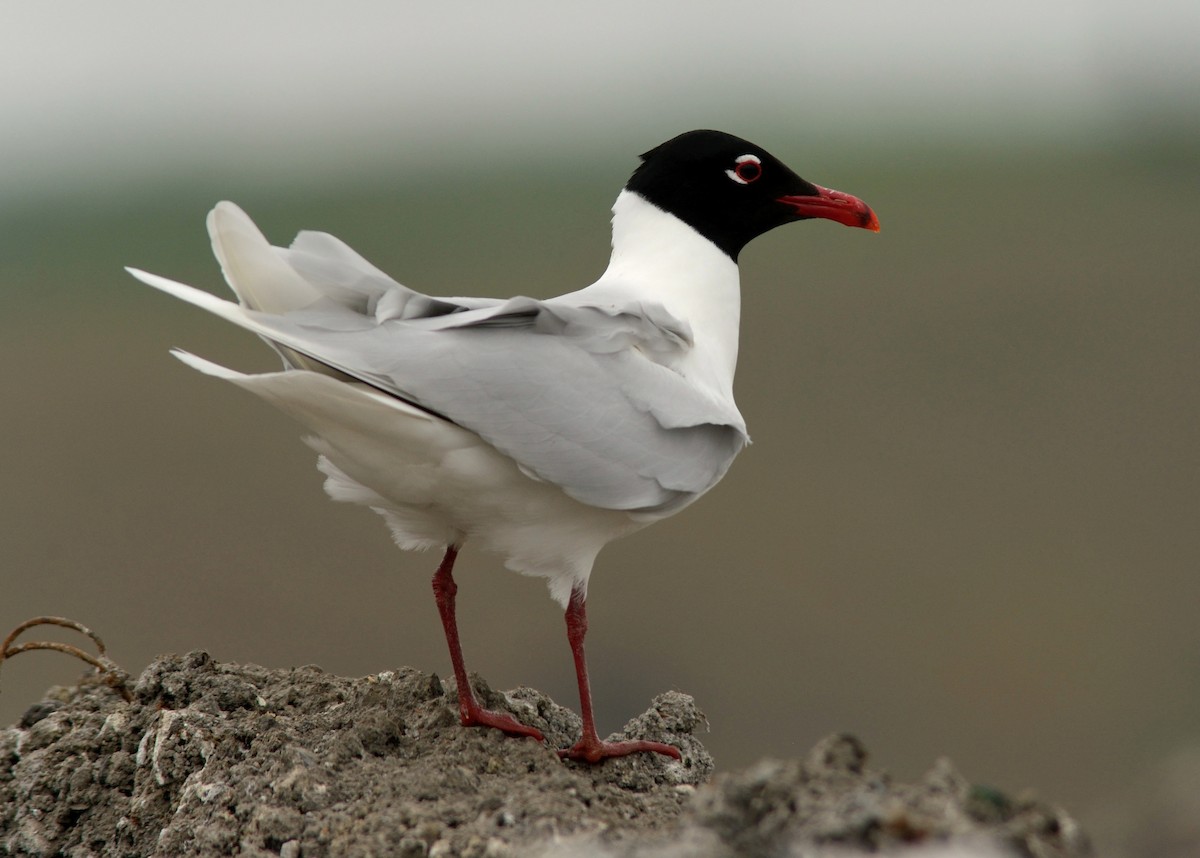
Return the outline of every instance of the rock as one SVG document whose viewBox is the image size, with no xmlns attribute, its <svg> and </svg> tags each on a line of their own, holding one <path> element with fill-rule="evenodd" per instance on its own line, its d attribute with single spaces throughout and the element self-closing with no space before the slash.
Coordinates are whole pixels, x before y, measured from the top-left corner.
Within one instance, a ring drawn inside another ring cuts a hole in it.
<svg viewBox="0 0 1200 858">
<path fill-rule="evenodd" d="M 548 744 L 458 725 L 452 684 L 408 667 L 357 679 L 334 677 L 311 666 L 287 670 L 219 663 L 200 652 L 158 658 L 138 679 L 129 703 L 104 684 L 88 681 L 73 689 L 55 689 L 16 725 L 0 732 L 0 849 L 15 855 L 204 855 L 359 856 L 676 855 L 705 856 L 817 854 L 826 847 L 874 850 L 912 845 L 977 844 L 981 849 L 1015 848 L 1034 858 L 1085 855 L 1086 845 L 1069 818 L 1057 811 L 974 789 L 945 762 L 915 785 L 896 785 L 866 767 L 866 751 L 852 737 L 830 737 L 804 761 L 765 761 L 746 771 L 712 776 L 713 762 L 695 734 L 705 723 L 692 698 L 676 691 L 660 695 L 614 739 L 645 738 L 679 746 L 683 760 L 642 753 L 592 766 L 561 762 L 554 750 L 578 739 L 579 717 L 534 689 L 495 692 L 476 676 L 472 681 L 484 703 L 543 730 Z"/>
</svg>

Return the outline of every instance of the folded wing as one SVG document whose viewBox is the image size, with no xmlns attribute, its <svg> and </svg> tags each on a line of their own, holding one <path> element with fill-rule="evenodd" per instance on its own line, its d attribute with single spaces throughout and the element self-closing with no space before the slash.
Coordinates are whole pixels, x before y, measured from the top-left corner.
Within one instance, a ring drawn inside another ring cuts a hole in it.
<svg viewBox="0 0 1200 858">
<path fill-rule="evenodd" d="M 583 302 L 433 298 L 399 285 L 332 236 L 303 232 L 287 251 L 271 247 L 243 213 L 225 202 L 209 218 L 217 254 L 240 305 L 162 277 L 130 269 L 136 278 L 259 334 L 278 348 L 289 365 L 335 370 L 472 431 L 512 459 L 531 477 L 553 483 L 579 501 L 602 508 L 664 513 L 689 502 L 717 482 L 748 439 L 737 408 L 700 391 L 655 358 L 691 347 L 688 327 L 656 306 L 597 307 Z"/>
</svg>

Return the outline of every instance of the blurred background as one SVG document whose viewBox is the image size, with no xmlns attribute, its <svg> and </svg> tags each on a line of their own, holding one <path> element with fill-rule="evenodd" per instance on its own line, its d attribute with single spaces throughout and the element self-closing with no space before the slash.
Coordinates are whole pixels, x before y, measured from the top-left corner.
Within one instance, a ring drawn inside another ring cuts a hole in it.
<svg viewBox="0 0 1200 858">
<path fill-rule="evenodd" d="M 585 8 L 547 2 L 289 4 L 287 13 L 226 0 L 196 6 L 127 1 L 0 5 L 0 633 L 33 614 L 65 614 L 94 627 L 135 675 L 158 653 L 205 648 L 217 658 L 362 675 L 405 664 L 446 675 L 450 669 L 428 583 L 438 558 L 398 552 L 374 514 L 328 501 L 298 426 L 243 392 L 190 371 L 166 354 L 175 345 L 246 371 L 274 368 L 273 355 L 252 336 L 134 282 L 120 269 L 131 264 L 226 294 L 204 232 L 204 213 L 220 198 L 237 200 L 278 245 L 303 227 L 333 232 L 406 285 L 435 294 L 552 295 L 591 283 L 607 263 L 609 206 L 643 150 L 692 127 L 720 128 L 759 142 L 810 180 L 864 197 L 881 217 L 879 236 L 818 221 L 771 232 L 743 252 L 744 320 L 738 396 L 755 441 L 716 490 L 683 514 L 605 549 L 591 581 L 589 650 L 601 732 L 615 730 L 667 687 L 692 692 L 712 724 L 706 742 L 726 771 L 765 756 L 798 756 L 832 730 L 858 733 L 880 766 L 912 778 L 945 754 L 972 780 L 1064 804 L 1096 834 L 1107 855 L 1119 850 L 1160 767 L 1200 740 L 1200 241 L 1200 5 L 1186 1 L 976 4 L 920 0 L 903 4 L 610 2 Z M 562 617 L 542 586 L 468 550 L 460 564 L 460 619 L 468 665 L 501 689 L 529 683 L 577 706 Z M 4 665 L 0 723 L 12 723 L 47 687 L 79 676 L 77 663 L 43 652 Z"/>
</svg>

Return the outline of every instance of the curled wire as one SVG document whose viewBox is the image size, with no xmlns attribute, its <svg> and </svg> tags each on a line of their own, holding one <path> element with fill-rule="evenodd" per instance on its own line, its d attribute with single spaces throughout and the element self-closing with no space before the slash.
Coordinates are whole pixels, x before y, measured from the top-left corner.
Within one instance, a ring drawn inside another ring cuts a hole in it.
<svg viewBox="0 0 1200 858">
<path fill-rule="evenodd" d="M 42 616 L 27 620 L 12 630 L 0 645 L 0 666 L 7 659 L 20 653 L 35 650 L 51 650 L 71 655 L 94 667 L 105 683 L 114 689 L 128 702 L 132 702 L 133 698 L 128 686 L 129 675 L 107 656 L 105 645 L 99 635 L 80 623 L 66 618 L 50 616 Z M 73 645 L 52 641 L 31 641 L 13 646 L 15 639 L 28 629 L 40 625 L 54 625 L 74 630 L 90 638 L 96 646 L 98 653 L 93 655 Z"/>
</svg>

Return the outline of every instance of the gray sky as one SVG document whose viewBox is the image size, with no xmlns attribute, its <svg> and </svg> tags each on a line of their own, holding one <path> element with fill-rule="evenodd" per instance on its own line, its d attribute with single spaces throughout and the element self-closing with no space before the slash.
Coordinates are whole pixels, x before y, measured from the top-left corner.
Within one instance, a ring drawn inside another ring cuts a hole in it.
<svg viewBox="0 0 1200 858">
<path fill-rule="evenodd" d="M 1190 0 L 1125 3 L 1114 0 L 1016 0 L 1003 4 L 937 0 L 894 2 L 611 2 L 590 5 L 543 2 L 425 4 L 389 2 L 267 4 L 230 0 L 191 4 L 128 0 L 101 2 L 0 3 L 0 186 L 27 189 L 57 176 L 67 181 L 129 171 L 238 160 L 254 170 L 402 151 L 433 162 L 482 140 L 516 154 L 535 147 L 539 158 L 564 141 L 578 147 L 627 134 L 644 143 L 689 127 L 721 124 L 750 135 L 756 125 L 787 126 L 833 140 L 883 130 L 912 137 L 1059 137 L 1101 131 L 1146 109 L 1200 114 L 1200 3 Z"/>
</svg>

